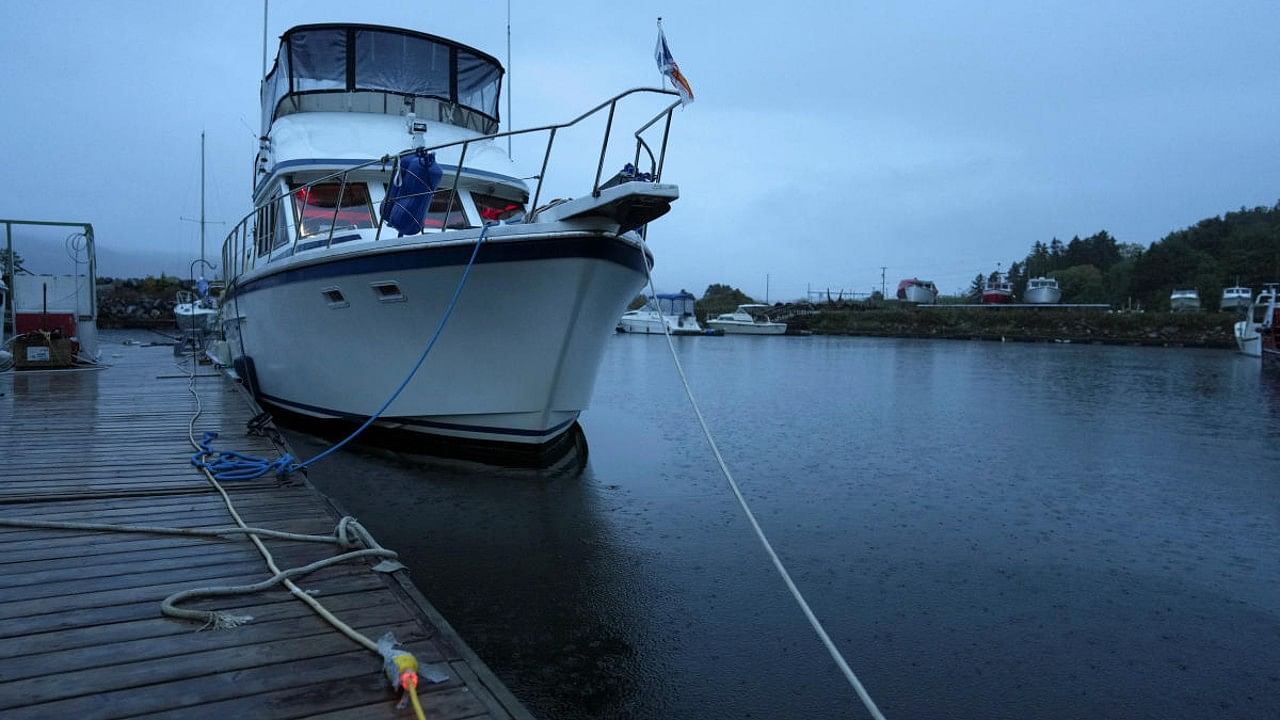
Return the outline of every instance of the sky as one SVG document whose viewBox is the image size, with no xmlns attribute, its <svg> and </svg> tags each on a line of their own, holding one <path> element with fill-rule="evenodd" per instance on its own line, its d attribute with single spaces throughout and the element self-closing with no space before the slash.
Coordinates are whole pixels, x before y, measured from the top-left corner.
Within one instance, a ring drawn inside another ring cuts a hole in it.
<svg viewBox="0 0 1280 720">
<path fill-rule="evenodd" d="M 759 299 L 791 300 L 813 291 L 867 292 L 909 276 L 933 280 L 947 294 L 967 287 L 975 275 L 1026 255 L 1032 243 L 1106 230 L 1123 242 L 1150 244 L 1171 231 L 1243 206 L 1274 205 L 1280 197 L 1280 2 L 1157 2 L 767 2 L 511 0 L 511 72 L 508 78 L 515 127 L 564 121 L 625 88 L 661 84 L 653 57 L 657 16 L 697 100 L 676 113 L 664 180 L 680 185 L 681 199 L 649 229 L 658 289 L 702 292 L 710 283 L 728 283 Z M 0 218 L 91 221 L 97 238 L 100 275 L 183 274 L 198 254 L 200 200 L 200 132 L 207 133 L 206 217 L 208 256 L 218 258 L 222 235 L 248 211 L 262 60 L 261 2 L 36 2 L 0 1 Z M 279 34 L 295 24 L 353 22 L 394 25 L 448 37 L 507 61 L 506 2 L 492 0 L 459 3 L 271 0 L 267 18 L 272 58 Z M 35 250 L 62 240 L 51 231 L 17 237 L 29 259 L 70 262 L 61 254 Z M 588 173 L 560 195 L 584 195 L 593 180 Z M 516 147 L 515 160 L 536 166 L 538 153 Z"/>
</svg>

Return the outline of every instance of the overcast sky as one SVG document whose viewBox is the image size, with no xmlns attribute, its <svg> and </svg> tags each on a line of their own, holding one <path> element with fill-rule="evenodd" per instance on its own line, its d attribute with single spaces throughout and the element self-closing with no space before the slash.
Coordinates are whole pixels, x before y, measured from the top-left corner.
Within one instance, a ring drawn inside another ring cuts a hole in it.
<svg viewBox="0 0 1280 720">
<path fill-rule="evenodd" d="M 711 282 L 726 282 L 762 299 L 768 274 L 772 301 L 803 296 L 807 287 L 870 291 L 885 265 L 890 289 L 903 277 L 933 278 L 946 293 L 966 286 L 975 274 L 1024 255 L 1032 242 L 1108 230 L 1121 241 L 1148 244 L 1172 230 L 1240 206 L 1272 205 L 1280 198 L 1280 2 L 735 2 L 513 1 L 512 77 L 515 126 L 565 120 L 623 88 L 660 83 L 653 59 L 656 16 L 663 16 L 671 48 L 698 99 L 677 114 L 665 179 L 681 186 L 681 200 L 649 231 L 660 289 L 702 291 Z M 180 273 L 199 252 L 198 227 L 179 218 L 199 215 L 199 134 L 208 135 L 208 218 L 233 223 L 248 210 L 262 52 L 261 2 L 0 2 L 0 217 L 88 220 L 96 229 L 103 275 Z M 269 25 L 272 58 L 277 37 L 292 24 L 346 21 L 395 25 L 446 36 L 506 60 L 506 3 L 500 0 L 459 3 L 271 0 Z M 209 255 L 217 257 L 225 226 L 209 227 Z M 589 190 L 590 175 L 568 193 Z"/>
</svg>

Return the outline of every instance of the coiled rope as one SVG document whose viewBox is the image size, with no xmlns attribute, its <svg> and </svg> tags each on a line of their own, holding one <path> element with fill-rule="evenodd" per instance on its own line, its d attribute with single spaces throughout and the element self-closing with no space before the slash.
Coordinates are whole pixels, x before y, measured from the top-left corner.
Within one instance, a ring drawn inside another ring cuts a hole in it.
<svg viewBox="0 0 1280 720">
<path fill-rule="evenodd" d="M 705 438 L 724 476 L 762 546 L 805 616 L 834 661 L 874 720 L 885 720 L 885 717 L 857 677 L 816 616 L 775 551 L 748 504 L 728 467 L 700 410 L 674 346 L 668 326 L 664 319 L 661 324 L 673 360 L 687 397 Z M 656 294 L 645 238 L 642 233 L 639 246 L 651 296 Z"/>
</svg>

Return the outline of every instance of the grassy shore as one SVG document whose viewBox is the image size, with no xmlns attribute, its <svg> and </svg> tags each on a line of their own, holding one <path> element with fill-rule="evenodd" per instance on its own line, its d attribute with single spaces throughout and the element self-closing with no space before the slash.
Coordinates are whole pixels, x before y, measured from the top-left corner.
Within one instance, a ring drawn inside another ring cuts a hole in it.
<svg viewBox="0 0 1280 720">
<path fill-rule="evenodd" d="M 976 308 L 821 309 L 788 319 L 791 329 L 818 334 L 891 337 L 909 337 L 1116 344 L 1221 348 L 1235 348 L 1232 326 L 1236 316 L 1225 313 L 1198 313 L 1194 314 L 1109 312 L 1104 310 L 1044 309 L 1029 310 Z"/>
</svg>

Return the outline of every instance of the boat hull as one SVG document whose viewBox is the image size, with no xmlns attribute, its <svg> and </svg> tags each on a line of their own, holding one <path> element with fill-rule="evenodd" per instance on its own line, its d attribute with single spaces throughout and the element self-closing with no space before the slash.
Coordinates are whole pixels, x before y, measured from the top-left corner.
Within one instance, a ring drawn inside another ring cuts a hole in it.
<svg viewBox="0 0 1280 720">
<path fill-rule="evenodd" d="M 984 291 L 982 298 L 982 304 L 1008 304 L 1012 302 L 1012 296 L 1010 293 L 994 291 Z"/>
<path fill-rule="evenodd" d="M 217 311 L 208 308 L 194 307 L 190 304 L 183 303 L 175 306 L 174 313 L 177 327 L 180 331 L 191 332 L 209 333 L 215 329 L 217 322 Z"/>
<path fill-rule="evenodd" d="M 1047 287 L 1038 287 L 1034 288 L 1028 288 L 1025 293 L 1024 302 L 1031 304 L 1058 304 L 1061 299 L 1061 291 L 1059 288 Z"/>
<path fill-rule="evenodd" d="M 1199 300 L 1190 298 L 1173 298 L 1170 302 L 1170 307 L 1172 312 L 1199 312 L 1201 308 Z"/>
<path fill-rule="evenodd" d="M 937 294 L 925 287 L 914 285 L 904 288 L 904 301 L 917 304 L 934 304 L 937 300 Z"/>
<path fill-rule="evenodd" d="M 683 322 L 679 319 L 664 318 L 656 315 L 629 316 L 625 315 L 619 319 L 616 325 L 617 332 L 632 334 L 683 335 L 704 335 L 705 331 L 694 321 Z M 665 333 L 663 327 L 664 323 L 668 326 Z"/>
<path fill-rule="evenodd" d="M 1239 352 L 1245 355 L 1253 357 L 1260 357 L 1262 353 L 1262 339 L 1256 328 L 1247 321 L 1237 321 L 1234 326 L 1234 335 Z"/>
<path fill-rule="evenodd" d="M 746 335 L 782 335 L 786 333 L 786 323 L 766 323 L 708 320 L 707 324 L 710 329 L 723 331 L 727 335 L 731 334 Z"/>
<path fill-rule="evenodd" d="M 465 441 L 528 445 L 548 444 L 570 429 L 590 400 L 605 342 L 621 312 L 646 280 L 639 247 L 630 240 L 606 235 L 582 238 L 540 235 L 530 239 L 489 240 L 481 250 L 453 312 L 422 367 L 381 416 L 379 427 Z M 398 243 L 393 247 L 366 248 L 249 279 L 229 292 L 223 306 L 228 345 L 253 392 L 265 403 L 312 419 L 362 420 L 375 413 L 410 372 L 445 311 L 475 244 L 471 241 Z"/>
</svg>

